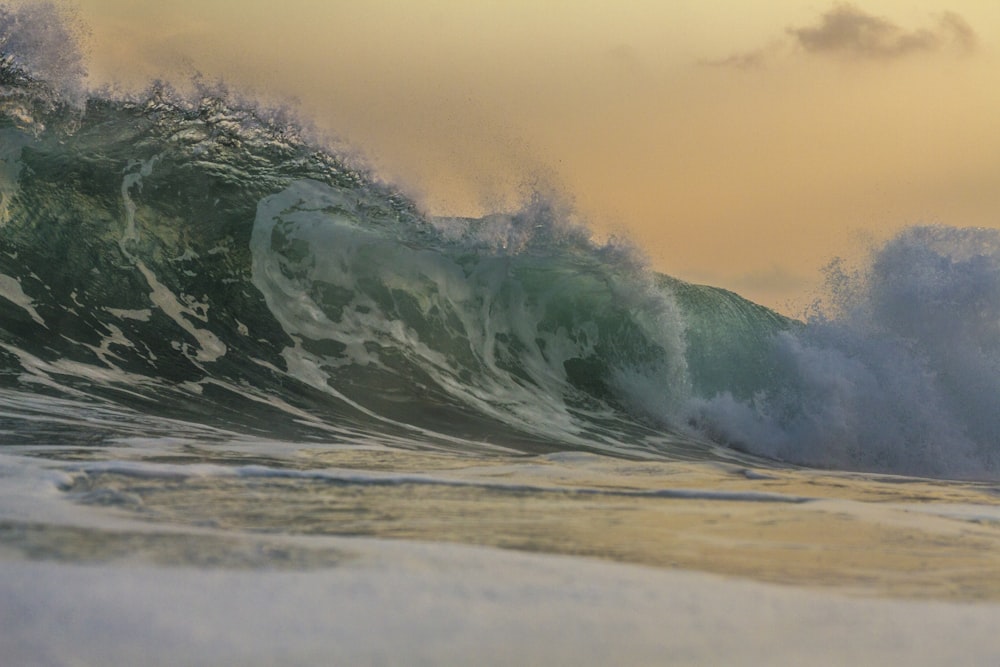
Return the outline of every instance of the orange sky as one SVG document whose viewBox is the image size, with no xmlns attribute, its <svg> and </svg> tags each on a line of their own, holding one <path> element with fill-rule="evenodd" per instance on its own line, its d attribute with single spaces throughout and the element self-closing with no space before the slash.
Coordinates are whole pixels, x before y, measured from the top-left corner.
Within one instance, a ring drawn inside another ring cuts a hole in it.
<svg viewBox="0 0 1000 667">
<path fill-rule="evenodd" d="M 351 0 L 78 0 L 73 3 L 90 33 L 86 43 L 93 82 L 135 83 L 156 76 L 178 77 L 194 69 L 277 99 L 295 98 L 304 114 L 365 153 L 381 174 L 409 191 L 430 213 L 462 215 L 509 206 L 534 182 L 551 186 L 571 197 L 598 235 L 628 234 L 648 254 L 657 269 L 686 279 L 720 285 L 794 315 L 817 291 L 823 265 L 836 255 L 854 254 L 905 225 L 934 222 L 958 226 L 1000 226 L 1000 4 L 994 0 L 860 0 L 856 3 L 711 0 L 636 1 L 538 0 Z"/>
</svg>

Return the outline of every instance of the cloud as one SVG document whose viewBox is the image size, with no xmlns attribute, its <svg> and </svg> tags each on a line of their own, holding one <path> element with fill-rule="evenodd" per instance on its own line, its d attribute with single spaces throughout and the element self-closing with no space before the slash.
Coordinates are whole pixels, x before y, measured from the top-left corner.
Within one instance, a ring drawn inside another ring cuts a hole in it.
<svg viewBox="0 0 1000 667">
<path fill-rule="evenodd" d="M 700 61 L 703 65 L 715 67 L 729 67 L 744 70 L 748 70 L 760 68 L 765 65 L 767 53 L 762 49 L 754 51 L 734 54 L 725 58 L 712 60 L 708 59 Z"/>
<path fill-rule="evenodd" d="M 938 16 L 930 27 L 907 30 L 883 17 L 868 13 L 852 4 L 838 3 L 821 15 L 813 26 L 786 28 L 786 40 L 773 42 L 769 47 L 735 54 L 719 59 L 706 59 L 699 62 L 703 65 L 737 69 L 746 71 L 765 67 L 769 61 L 789 53 L 788 37 L 800 48 L 811 54 L 820 55 L 838 55 L 871 60 L 890 60 L 913 54 L 935 52 L 950 48 L 961 53 L 970 53 L 976 50 L 978 41 L 975 31 L 961 16 L 953 12 L 946 12 Z"/>
<path fill-rule="evenodd" d="M 818 24 L 808 27 L 790 28 L 786 31 L 809 53 L 822 54 L 842 54 L 856 57 L 890 59 L 916 53 L 937 51 L 947 46 L 953 46 L 964 52 L 974 51 L 977 42 L 975 33 L 966 21 L 956 13 L 948 12 L 940 16 L 934 26 L 908 31 L 882 17 L 870 14 L 850 4 L 838 4 L 822 15 Z"/>
</svg>

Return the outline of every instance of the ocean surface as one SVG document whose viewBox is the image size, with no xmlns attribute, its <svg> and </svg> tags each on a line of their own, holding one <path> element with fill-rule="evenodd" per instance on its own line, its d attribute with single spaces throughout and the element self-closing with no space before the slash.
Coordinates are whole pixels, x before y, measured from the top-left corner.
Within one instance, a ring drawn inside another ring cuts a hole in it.
<svg viewBox="0 0 1000 667">
<path fill-rule="evenodd" d="M 434 218 L 347 155 L 328 150 L 286 111 L 268 109 L 198 81 L 178 91 L 163 82 L 132 94 L 86 90 L 80 54 L 51 4 L 0 7 L 0 661 L 10 665 L 609 664 L 841 664 L 905 659 L 909 664 L 997 664 L 1000 649 L 1000 232 L 983 229 L 912 227 L 876 249 L 862 268 L 829 265 L 827 294 L 810 315 L 793 320 L 721 288 L 690 284 L 654 271 L 627 242 L 597 243 L 566 207 L 539 194 L 518 211 L 477 218 Z"/>
</svg>

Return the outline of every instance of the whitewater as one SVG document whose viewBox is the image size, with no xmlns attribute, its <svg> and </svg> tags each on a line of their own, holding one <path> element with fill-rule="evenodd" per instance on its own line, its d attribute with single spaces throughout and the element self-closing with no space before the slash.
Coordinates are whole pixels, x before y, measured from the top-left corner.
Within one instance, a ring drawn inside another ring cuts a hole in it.
<svg viewBox="0 0 1000 667">
<path fill-rule="evenodd" d="M 0 657 L 11 665 L 430 664 L 838 664 L 892 659 L 913 664 L 995 664 L 1000 655 L 1000 352 L 1000 231 L 914 226 L 875 248 L 865 265 L 829 264 L 826 295 L 806 317 L 792 319 L 729 292 L 660 274 L 626 241 L 599 242 L 558 198 L 533 195 L 520 210 L 472 218 L 432 217 L 390 183 L 315 139 L 289 111 L 269 109 L 198 81 L 181 91 L 159 81 L 140 94 L 89 90 L 72 30 L 51 4 L 0 5 Z"/>
</svg>

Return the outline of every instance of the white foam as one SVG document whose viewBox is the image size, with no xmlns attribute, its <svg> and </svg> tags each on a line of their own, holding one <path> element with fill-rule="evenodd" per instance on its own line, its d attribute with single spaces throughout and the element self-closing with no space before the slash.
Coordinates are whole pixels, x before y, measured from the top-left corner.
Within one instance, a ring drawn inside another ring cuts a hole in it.
<svg viewBox="0 0 1000 667">
<path fill-rule="evenodd" d="M 7 665 L 315 665 L 319 664 L 494 665 L 541 664 L 582 666 L 619 664 L 834 665 L 855 664 L 994 665 L 1000 657 L 1000 606 L 849 598 L 816 591 L 783 588 L 698 574 L 459 546 L 323 538 L 312 543 L 338 547 L 351 556 L 345 564 L 326 570 L 294 572 L 169 569 L 135 566 L 104 567 L 30 562 L 0 562 L 0 642 Z"/>
<path fill-rule="evenodd" d="M 28 313 L 34 321 L 43 326 L 47 326 L 34 307 L 34 302 L 24 291 L 19 281 L 15 278 L 4 274 L 0 274 L 0 296 L 20 307 Z"/>
<path fill-rule="evenodd" d="M 118 318 L 134 320 L 144 322 L 148 322 L 152 314 L 151 309 L 131 309 L 133 310 L 112 308 L 111 307 L 103 309 Z"/>
</svg>

